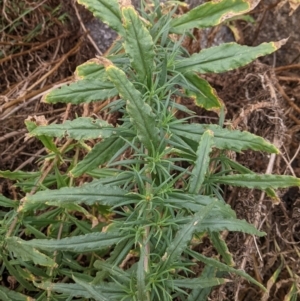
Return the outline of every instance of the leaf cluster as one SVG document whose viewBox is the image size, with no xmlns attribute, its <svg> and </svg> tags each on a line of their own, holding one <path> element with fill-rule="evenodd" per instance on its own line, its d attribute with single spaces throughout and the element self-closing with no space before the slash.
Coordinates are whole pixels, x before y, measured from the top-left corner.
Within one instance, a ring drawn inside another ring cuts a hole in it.
<svg viewBox="0 0 300 301">
<path fill-rule="evenodd" d="M 59 124 L 41 125 L 39 121 L 31 118 L 26 121 L 29 134 L 40 140 L 49 151 L 41 171 L 31 173 L 0 171 L 0 176 L 14 180 L 26 196 L 16 203 L 0 195 L 2 238 L 1 259 L 2 267 L 15 277 L 20 288 L 14 293 L 1 286 L 0 297 L 4 300 L 27 300 L 26 292 L 37 300 L 128 300 L 206 300 L 212 287 L 231 281 L 230 273 L 241 276 L 263 288 L 261 284 L 244 272 L 234 268 L 233 258 L 220 234 L 224 230 L 237 231 L 260 236 L 265 235 L 245 221 L 237 219 L 235 212 L 223 200 L 220 184 L 260 189 L 276 199 L 274 188 L 300 185 L 300 180 L 289 176 L 258 175 L 228 157 L 228 151 L 240 152 L 249 149 L 271 153 L 279 153 L 276 147 L 263 139 L 250 133 L 226 128 L 221 125 L 189 123 L 194 114 L 179 101 L 183 98 L 192 98 L 198 106 L 224 114 L 224 104 L 210 85 L 200 74 L 224 72 L 248 64 L 259 56 L 271 53 L 280 46 L 275 43 L 265 43 L 253 48 L 232 43 L 211 47 L 191 56 L 181 43 L 194 27 L 204 28 L 220 24 L 230 17 L 245 13 L 253 8 L 248 0 L 208 2 L 182 15 L 177 16 L 178 9 L 171 1 L 161 4 L 156 0 L 142 2 L 139 13 L 128 1 L 106 0 L 79 0 L 95 15 L 117 31 L 119 37 L 106 57 L 94 58 L 76 69 L 76 82 L 53 90 L 43 97 L 44 102 L 54 103 L 59 102 L 77 104 L 110 100 L 104 108 L 111 113 L 117 112 L 122 116 L 115 126 L 102 119 L 82 117 Z M 200 244 L 203 237 L 209 238 L 221 258 L 209 258 L 198 252 L 193 246 Z M 205 266 L 199 276 L 194 270 L 200 261 Z M 65 139 L 65 145 L 59 148 L 53 138 Z M 182 111 L 190 117 L 179 119 L 177 111 Z M 83 152 L 88 152 L 83 159 L 78 155 Z M 88 266 L 81 264 L 83 256 Z"/>
</svg>

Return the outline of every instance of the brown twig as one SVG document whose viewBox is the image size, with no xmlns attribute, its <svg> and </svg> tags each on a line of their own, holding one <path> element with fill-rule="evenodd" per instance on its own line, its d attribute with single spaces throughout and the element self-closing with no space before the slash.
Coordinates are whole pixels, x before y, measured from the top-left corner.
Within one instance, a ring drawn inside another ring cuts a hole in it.
<svg viewBox="0 0 300 301">
<path fill-rule="evenodd" d="M 276 83 L 275 85 L 279 92 L 282 96 L 288 103 L 293 109 L 299 113 L 300 113 L 300 109 L 289 97 L 285 92 L 284 90 L 279 83 Z"/>
<path fill-rule="evenodd" d="M 276 77 L 280 80 L 287 81 L 300 82 L 300 77 L 296 77 L 282 76 L 278 76 Z"/>
<path fill-rule="evenodd" d="M 9 133 L 4 135 L 5 136 L 0 137 L 0 143 L 2 143 L 6 140 L 13 137 L 23 133 L 27 131 L 24 129 L 20 129 L 22 130 L 14 131 Z"/>
<path fill-rule="evenodd" d="M 300 69 L 300 64 L 290 64 L 292 65 L 281 66 L 273 69 L 277 72 L 279 72 L 284 70 L 295 69 Z"/>
<path fill-rule="evenodd" d="M 87 36 L 92 45 L 95 49 L 98 54 L 98 55 L 102 56 L 103 54 L 100 50 L 99 48 L 91 36 L 89 32 L 85 26 L 80 15 L 76 6 L 76 5 L 75 1 L 72 1 L 72 4 L 76 13 L 76 15 L 81 26 L 83 30 Z"/>
<path fill-rule="evenodd" d="M 27 50 L 14 54 L 12 54 L 0 60 L 0 64 L 2 64 L 7 61 L 11 60 L 17 57 L 25 55 L 42 48 L 48 45 L 54 41 L 64 38 L 68 37 L 70 35 L 66 33 L 63 33 L 63 34 L 57 37 L 51 39 L 45 42 L 31 48 L 32 49 Z"/>
</svg>

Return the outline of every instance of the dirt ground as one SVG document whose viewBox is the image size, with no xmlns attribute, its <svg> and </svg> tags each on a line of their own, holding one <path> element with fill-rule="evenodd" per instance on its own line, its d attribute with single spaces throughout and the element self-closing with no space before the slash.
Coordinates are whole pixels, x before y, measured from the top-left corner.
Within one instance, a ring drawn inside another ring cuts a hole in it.
<svg viewBox="0 0 300 301">
<path fill-rule="evenodd" d="M 91 112 L 91 108 L 78 106 L 66 107 L 60 104 L 50 105 L 40 103 L 41 96 L 52 87 L 70 81 L 76 66 L 95 56 L 103 54 L 115 38 L 116 34 L 100 23 L 81 7 L 68 0 L 59 9 L 55 14 L 41 6 L 31 12 L 30 18 L 22 18 L 23 24 L 16 24 L 13 31 L 5 30 L 1 32 L 0 47 L 1 52 L 0 61 L 0 170 L 36 170 L 39 158 L 45 154 L 43 147 L 36 139 L 32 138 L 24 142 L 26 131 L 24 120 L 30 115 L 44 115 L 49 122 L 61 122 L 71 116 Z M 215 43 L 237 39 L 239 43 L 247 45 L 257 45 L 263 42 L 276 41 L 289 38 L 286 44 L 276 54 L 260 59 L 241 69 L 217 75 L 205 75 L 227 106 L 226 122 L 228 126 L 252 132 L 269 140 L 281 149 L 281 154 L 275 157 L 261 153 L 248 151 L 236 155 L 236 160 L 258 173 L 268 173 L 294 175 L 300 177 L 300 22 L 300 8 L 289 17 L 290 7 L 285 1 L 262 0 L 250 15 L 254 18 L 255 22 L 251 23 L 240 20 L 234 21 L 229 24 L 235 31 L 235 37 L 227 27 L 199 33 L 199 41 L 205 40 L 205 45 L 209 46 Z M 298 187 L 277 192 L 280 199 L 277 205 L 260 192 L 226 187 L 224 198 L 236 211 L 239 218 L 245 219 L 267 233 L 262 239 L 234 233 L 223 233 L 236 264 L 236 268 L 245 270 L 270 290 L 269 296 L 242 279 L 238 279 L 214 290 L 209 300 L 251 301 L 256 300 L 271 301 L 300 300 L 300 294 L 296 294 L 300 287 L 300 195 Z M 0 192 L 9 198 L 14 194 L 10 182 L 0 179 Z M 207 117 L 217 117 L 191 105 L 201 117 L 200 122 L 207 122 Z M 205 254 L 212 254 L 213 250 L 205 242 L 197 248 Z M 45 0 L 50 8 L 56 8 L 61 2 L 57 0 Z M 9 15 L 5 16 L 7 23 L 17 17 L 17 11 L 15 16 Z M 60 16 L 67 12 L 67 17 L 62 21 Z M 289 293 L 295 297 L 288 300 Z"/>
</svg>

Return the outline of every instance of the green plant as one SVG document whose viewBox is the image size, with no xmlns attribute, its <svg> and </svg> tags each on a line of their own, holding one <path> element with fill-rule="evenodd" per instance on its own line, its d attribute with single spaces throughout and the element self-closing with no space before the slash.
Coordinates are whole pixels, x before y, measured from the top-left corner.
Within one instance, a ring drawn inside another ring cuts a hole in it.
<svg viewBox="0 0 300 301">
<path fill-rule="evenodd" d="M 26 300 L 26 292 L 37 300 L 71 300 L 77 296 L 81 300 L 205 300 L 214 286 L 230 281 L 229 272 L 241 276 L 265 289 L 262 285 L 243 271 L 234 268 L 232 256 L 220 234 L 222 230 L 239 231 L 260 236 L 265 235 L 245 221 L 237 219 L 235 213 L 222 199 L 221 184 L 260 189 L 276 199 L 275 188 L 300 184 L 300 180 L 291 176 L 258 175 L 227 157 L 227 151 L 240 151 L 248 149 L 273 153 L 279 153 L 277 148 L 263 139 L 250 133 L 223 128 L 224 106 L 214 90 L 199 74 L 224 72 L 248 64 L 259 56 L 271 53 L 280 47 L 281 43 L 265 43 L 255 47 L 240 46 L 234 43 L 220 45 L 190 56 L 181 43 L 192 28 L 213 26 L 252 9 L 250 1 L 232 0 L 206 3 L 181 16 L 176 16 L 177 7 L 170 3 L 161 4 L 155 0 L 149 5 L 142 1 L 140 14 L 128 3 L 119 4 L 116 0 L 80 0 L 87 8 L 117 31 L 120 36 L 106 57 L 96 58 L 78 67 L 76 71 L 77 82 L 52 91 L 43 98 L 48 103 L 62 102 L 76 104 L 114 99 L 105 106 L 111 113 L 118 112 L 122 115 L 115 127 L 104 120 L 82 117 L 60 124 L 43 125 L 43 120 L 31 117 L 25 121 L 30 135 L 37 137 L 49 151 L 40 171 L 31 173 L 2 171 L 0 176 L 17 181 L 16 185 L 27 194 L 19 203 L 0 196 L 0 205 L 9 210 L 2 210 L 2 246 L 1 250 L 2 272 L 5 268 L 20 283 L 16 293 L 0 286 L 0 295 L 3 300 Z M 193 98 L 197 105 L 220 113 L 220 125 L 188 123 L 190 117 L 177 119 L 177 111 L 182 111 L 192 117 L 194 113 L 176 101 L 181 97 Z M 208 258 L 193 248 L 204 236 L 208 237 L 222 259 Z M 54 137 L 68 139 L 61 148 L 53 141 Z M 204 266 L 199 276 L 192 268 L 201 261 Z M 76 178 L 94 180 L 77 186 Z M 88 154 L 81 160 L 80 152 L 87 150 Z M 91 147 L 89 141 L 100 138 L 98 142 Z M 83 255 L 88 265 L 80 265 Z"/>
</svg>

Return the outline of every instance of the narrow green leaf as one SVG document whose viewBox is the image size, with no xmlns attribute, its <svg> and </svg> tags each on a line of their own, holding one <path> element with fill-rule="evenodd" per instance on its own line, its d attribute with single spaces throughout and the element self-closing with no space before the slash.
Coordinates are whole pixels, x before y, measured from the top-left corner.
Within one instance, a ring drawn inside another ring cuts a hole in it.
<svg viewBox="0 0 300 301">
<path fill-rule="evenodd" d="M 127 101 L 127 111 L 130 117 L 131 122 L 135 125 L 138 135 L 138 137 L 148 150 L 151 152 L 154 146 L 156 150 L 160 142 L 159 139 L 159 130 L 156 128 L 155 117 L 150 106 L 143 101 L 141 93 L 137 90 L 135 88 L 131 82 L 127 79 L 126 75 L 123 71 L 112 65 L 111 65 L 106 68 L 108 75 L 110 79 L 115 85 L 119 92 L 122 98 Z"/>
<path fill-rule="evenodd" d="M 53 124 L 45 126 L 39 126 L 29 133 L 32 136 L 46 135 L 52 137 L 63 137 L 72 138 L 78 140 L 86 139 L 107 138 L 113 134 L 114 134 L 114 128 L 110 124 L 103 120 L 99 119 L 94 119 L 86 117 L 80 117 L 74 120 L 69 120 L 62 124 Z"/>
<path fill-rule="evenodd" d="M 5 301 L 33 301 L 36 300 L 30 297 L 15 291 L 3 286 L 0 286 L 0 300 Z"/>
<path fill-rule="evenodd" d="M 83 287 L 92 297 L 93 298 L 97 301 L 108 301 L 111 299 L 106 298 L 101 292 L 97 291 L 91 283 L 87 283 L 87 282 L 80 279 L 74 276 L 73 277 L 74 281 L 79 285 Z"/>
<path fill-rule="evenodd" d="M 226 243 L 222 237 L 221 236 L 220 232 L 210 232 L 209 236 L 211 240 L 214 247 L 217 251 L 222 257 L 225 262 L 228 266 L 234 266 L 235 264 L 233 260 L 233 258 L 230 252 Z"/>
<path fill-rule="evenodd" d="M 110 275 L 114 278 L 118 279 L 126 284 L 129 284 L 131 279 L 130 278 L 130 273 L 121 269 L 118 267 L 101 260 L 96 260 L 94 264 L 94 267 L 99 270 L 109 272 Z"/>
<path fill-rule="evenodd" d="M 214 206 L 215 206 L 216 202 L 215 201 L 210 204 L 206 206 L 203 210 L 195 214 L 191 221 L 182 228 L 176 235 L 173 241 L 167 249 L 162 259 L 162 265 L 165 267 L 169 267 L 169 265 L 174 263 L 178 258 L 180 255 L 186 248 L 187 243 L 191 240 L 193 234 L 196 230 L 198 225 L 202 223 L 200 222 L 210 213 Z"/>
<path fill-rule="evenodd" d="M 56 267 L 57 265 L 54 260 L 38 251 L 33 247 L 29 245 L 24 244 L 24 241 L 17 237 L 7 237 L 6 240 L 8 250 L 14 253 L 16 257 L 20 258 L 25 261 L 33 261 L 35 264 L 50 267 Z"/>
<path fill-rule="evenodd" d="M 283 45 L 285 41 L 276 42 L 263 43 L 255 47 L 244 46 L 234 43 L 225 43 L 219 46 L 213 47 L 207 49 L 203 49 L 200 53 L 194 54 L 188 58 L 182 58 L 175 62 L 175 67 L 176 71 L 185 73 L 185 71 L 192 72 L 192 71 L 200 73 L 219 73 L 229 71 L 248 64 L 257 58 L 271 53 L 279 49 Z"/>
<path fill-rule="evenodd" d="M 255 188 L 263 190 L 270 188 L 276 189 L 279 188 L 286 188 L 292 186 L 300 186 L 300 179 L 292 176 L 276 175 L 272 175 L 264 174 L 266 175 L 250 174 L 245 174 L 241 175 L 237 175 L 217 176 L 213 176 L 208 179 L 215 183 L 235 186 L 242 187 L 250 188 L 251 189 Z"/>
<path fill-rule="evenodd" d="M 73 177 L 77 177 L 81 175 L 87 171 L 90 171 L 96 168 L 110 160 L 114 155 L 117 151 L 125 145 L 125 141 L 117 136 L 111 136 L 96 144 L 83 160 L 82 160 L 69 172 Z"/>
<path fill-rule="evenodd" d="M 268 278 L 267 285 L 267 290 L 261 298 L 261 301 L 266 301 L 268 300 L 271 293 L 271 290 L 275 283 L 276 285 L 277 281 L 277 280 L 282 270 L 284 264 L 283 263 L 282 259 L 281 258 L 281 263 L 269 279 Z"/>
<path fill-rule="evenodd" d="M 77 0 L 78 3 L 83 5 L 84 6 L 90 11 L 92 12 L 94 16 L 98 18 L 108 25 L 118 33 L 118 34 L 123 35 L 124 30 L 122 25 L 121 16 L 118 0 Z"/>
<path fill-rule="evenodd" d="M 166 206 L 168 204 L 172 205 L 172 207 L 175 207 L 189 210 L 193 212 L 198 212 L 204 209 L 206 205 L 197 203 L 198 202 L 192 201 L 184 201 L 177 199 L 172 198 L 165 201 Z M 211 212 L 208 216 L 210 217 L 209 218 L 217 215 L 226 218 L 236 217 L 234 212 L 230 207 L 229 205 L 225 205 L 218 201 L 216 205 L 211 211 Z M 213 200 L 218 200 L 216 199 L 215 199 Z"/>
<path fill-rule="evenodd" d="M 127 191 L 115 186 L 101 185 L 102 184 L 92 185 L 86 184 L 80 187 L 66 187 L 56 190 L 50 190 L 40 191 L 33 195 L 27 195 L 23 200 L 22 206 L 19 207 L 19 211 L 26 211 L 31 208 L 31 204 L 39 203 L 46 204 L 50 206 L 63 206 L 69 203 L 92 205 L 98 203 L 103 205 L 114 206 L 124 202 L 124 200 L 131 200 L 135 197 L 132 195 L 128 195 Z"/>
<path fill-rule="evenodd" d="M 198 277 L 200 278 L 194 278 L 190 279 L 190 278 L 183 279 L 179 279 L 165 280 L 165 284 L 171 289 L 174 287 L 179 287 L 191 289 L 200 288 L 206 288 L 215 286 L 223 284 L 227 282 L 228 282 L 228 280 L 220 278 L 204 278 Z"/>
<path fill-rule="evenodd" d="M 46 291 L 50 291 L 59 293 L 66 297 L 81 297 L 89 299 L 92 298 L 92 297 L 88 291 L 81 286 L 75 283 L 52 283 L 48 281 L 44 282 L 38 283 L 35 283 L 35 286 Z"/>
<path fill-rule="evenodd" d="M 137 294 L 138 300 L 143 300 L 144 298 L 147 294 L 145 279 L 145 268 L 144 264 L 145 260 L 145 249 L 146 247 L 140 244 L 140 257 L 137 266 Z"/>
<path fill-rule="evenodd" d="M 229 159 L 229 158 L 224 156 L 221 160 L 222 160 L 222 162 L 227 164 L 236 171 L 241 174 L 257 174 L 244 166 L 233 160 Z M 268 196 L 274 199 L 278 202 L 280 201 L 280 200 L 275 190 L 271 188 L 267 188 L 265 191 Z"/>
<path fill-rule="evenodd" d="M 176 32 L 180 32 L 197 27 L 198 28 L 212 27 L 221 23 L 227 19 L 246 13 L 251 10 L 257 5 L 259 1 L 241 0 L 223 0 L 219 1 L 214 1 L 205 3 L 200 5 L 179 17 L 173 19 L 171 23 L 171 28 Z"/>
<path fill-rule="evenodd" d="M 236 218 L 236 214 L 234 210 L 228 205 L 224 202 L 220 201 L 217 199 L 212 197 L 201 195 L 194 195 L 179 193 L 171 193 L 169 199 L 164 200 L 165 204 L 169 203 L 174 206 L 178 206 L 178 208 L 184 208 L 196 212 L 202 211 L 205 207 L 215 201 L 215 207 L 211 210 L 211 214 L 212 215 L 208 214 L 209 217 L 218 215 L 227 218 Z"/>
<path fill-rule="evenodd" d="M 18 206 L 18 202 L 10 199 L 8 198 L 7 198 L 1 194 L 0 195 L 0 207 L 13 208 Z"/>
<path fill-rule="evenodd" d="M 197 288 L 193 289 L 191 293 L 189 295 L 187 301 L 194 301 L 207 300 L 207 298 L 211 291 L 212 287 L 208 287 L 210 288 Z M 203 279 L 215 277 L 216 275 L 216 270 L 214 267 L 207 265 L 206 264 L 201 274 L 200 278 L 205 278 Z"/>
<path fill-rule="evenodd" d="M 214 143 L 213 136 L 213 132 L 209 130 L 206 130 L 201 137 L 196 155 L 197 155 L 197 159 L 195 163 L 195 165 L 192 171 L 191 179 L 190 180 L 189 193 L 194 194 L 198 194 L 203 182 L 205 178 L 205 174 L 207 173 L 209 165 L 210 159 L 210 153 L 212 149 L 212 147 Z"/>
<path fill-rule="evenodd" d="M 233 150 L 237 152 L 248 149 L 252 149 L 258 151 L 265 151 L 271 153 L 279 153 L 279 150 L 273 145 L 269 143 L 261 137 L 257 136 L 246 131 L 242 132 L 238 130 L 231 130 L 224 128 L 219 127 L 221 126 L 210 124 L 182 124 L 176 125 L 170 125 L 169 128 L 171 132 L 183 138 L 187 138 L 197 142 L 198 143 L 201 137 L 206 130 L 211 130 L 214 134 L 214 140 L 216 148 L 221 149 Z"/>
<path fill-rule="evenodd" d="M 84 288 L 76 283 L 57 283 L 43 282 L 41 283 L 35 283 L 35 286 L 39 288 L 44 290 L 48 290 L 62 294 L 67 297 L 71 296 L 72 297 L 82 297 L 88 299 L 90 299 L 94 297 Z M 112 301 L 121 300 L 123 292 L 117 284 L 107 282 L 101 285 L 93 286 L 96 291 L 101 293 L 107 298 Z"/>
<path fill-rule="evenodd" d="M 33 131 L 34 129 L 38 127 L 38 125 L 42 125 L 47 124 L 47 122 L 43 116 L 39 117 L 34 117 L 30 116 L 25 120 L 25 124 L 29 132 Z M 38 138 L 43 144 L 47 149 L 55 153 L 59 153 L 59 152 L 52 138 L 45 135 L 42 135 L 38 136 Z"/>
<path fill-rule="evenodd" d="M 201 254 L 191 250 L 186 251 L 193 257 L 197 260 L 198 260 L 206 264 L 214 267 L 221 271 L 230 272 L 228 273 L 233 273 L 242 277 L 261 288 L 261 289 L 265 291 L 266 290 L 264 286 L 260 283 L 254 279 L 245 272 L 242 270 L 238 270 L 231 267 L 216 260 L 212 258 L 209 258 Z"/>
<path fill-rule="evenodd" d="M 192 98 L 197 106 L 202 107 L 207 110 L 211 110 L 219 113 L 220 109 L 224 105 L 222 100 L 218 97 L 217 93 L 213 87 L 205 80 L 199 77 L 197 74 L 191 72 L 189 73 L 185 73 L 184 76 L 185 79 L 188 83 L 187 89 L 185 92 L 188 97 Z"/>
<path fill-rule="evenodd" d="M 297 301 L 299 296 L 299 293 L 298 286 L 297 282 L 293 282 L 289 290 L 285 296 L 284 297 L 284 301 Z M 299 3 L 295 4 L 298 5 L 299 5 Z M 291 1 L 290 3 L 292 3 Z"/>
<path fill-rule="evenodd" d="M 27 291 L 36 291 L 36 290 L 32 284 L 30 283 L 20 275 L 20 274 L 16 269 L 6 257 L 7 256 L 1 256 L 1 259 L 4 263 L 5 267 L 9 273 L 9 275 L 15 278 L 20 285 L 24 287 Z"/>
<path fill-rule="evenodd" d="M 88 103 L 94 101 L 98 101 L 107 99 L 116 96 L 118 93 L 114 86 L 113 86 L 111 82 L 100 79 L 83 79 L 60 87 L 52 90 L 48 93 L 43 96 L 42 101 L 48 103 L 68 103 L 75 104 Z"/>
<path fill-rule="evenodd" d="M 40 175 L 41 177 L 41 172 L 33 172 L 15 171 L 11 172 L 13 171 L 5 170 L 7 171 L 0 171 L 0 177 L 16 181 L 19 181 L 29 179 L 34 179 L 39 177 Z"/>
<path fill-rule="evenodd" d="M 110 246 L 119 242 L 126 237 L 118 233 L 100 233 L 96 232 L 98 233 L 93 233 L 60 239 L 61 240 L 51 239 L 33 239 L 28 241 L 24 241 L 19 238 L 21 244 L 28 246 L 38 249 L 51 252 L 56 251 L 66 251 L 82 253 L 97 251 Z"/>
<path fill-rule="evenodd" d="M 264 232 L 259 231 L 252 225 L 248 223 L 244 220 L 240 220 L 235 218 L 225 218 L 219 215 L 220 216 L 216 215 L 205 219 L 199 224 L 198 223 L 197 230 L 200 232 L 206 232 L 204 231 L 216 232 L 225 231 L 223 230 L 231 231 L 242 232 L 261 237 L 266 235 L 266 233 Z"/>
<path fill-rule="evenodd" d="M 152 71 L 154 64 L 154 46 L 152 38 L 149 32 L 144 25 L 140 18 L 138 14 L 132 6 L 128 6 L 123 8 L 122 7 L 122 12 L 125 31 L 126 32 L 125 39 L 124 47 L 127 54 L 129 55 L 132 66 L 137 73 L 139 79 L 143 81 L 147 78 L 148 80 L 152 78 Z"/>
</svg>

